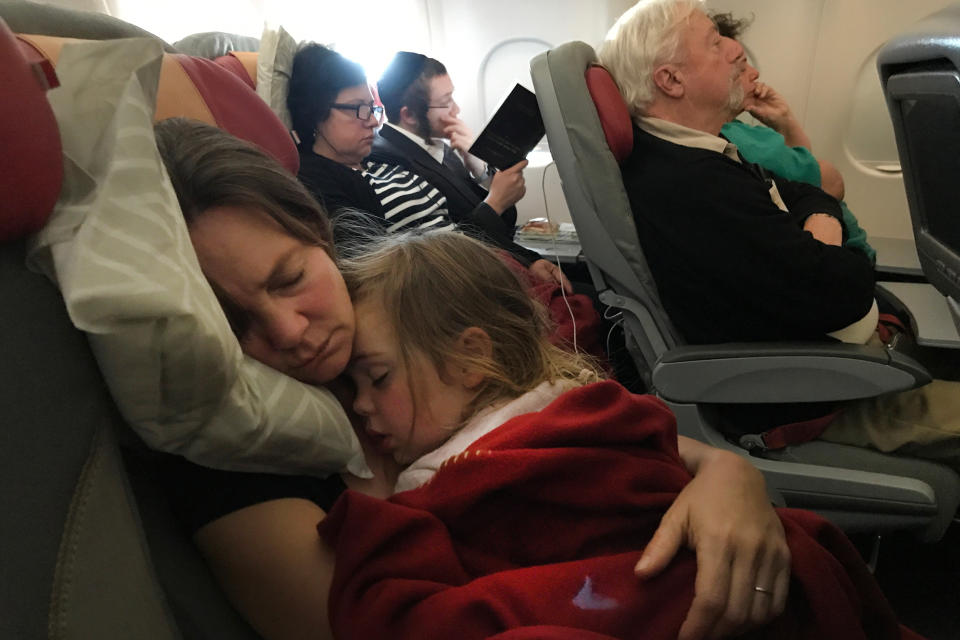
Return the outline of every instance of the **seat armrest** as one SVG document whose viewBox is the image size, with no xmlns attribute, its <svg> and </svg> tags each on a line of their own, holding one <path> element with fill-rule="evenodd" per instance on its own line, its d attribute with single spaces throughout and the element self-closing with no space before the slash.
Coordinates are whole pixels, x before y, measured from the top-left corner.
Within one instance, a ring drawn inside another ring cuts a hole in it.
<svg viewBox="0 0 960 640">
<path fill-rule="evenodd" d="M 661 396 L 675 402 L 700 403 L 775 403 L 853 400 L 916 387 L 930 382 L 930 375 L 919 363 L 896 351 L 873 346 L 825 343 L 731 343 L 725 344 L 674 347 L 662 355 L 653 368 L 653 386 Z"/>
</svg>

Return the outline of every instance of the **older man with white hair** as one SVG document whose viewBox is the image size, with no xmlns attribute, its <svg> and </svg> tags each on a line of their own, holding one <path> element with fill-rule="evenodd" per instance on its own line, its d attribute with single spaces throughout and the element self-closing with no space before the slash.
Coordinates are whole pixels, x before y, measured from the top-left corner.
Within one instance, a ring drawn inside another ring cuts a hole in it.
<svg viewBox="0 0 960 640">
<path fill-rule="evenodd" d="M 615 79 L 634 119 L 634 149 L 621 169 L 642 247 L 669 316 L 684 338 L 693 344 L 774 340 L 827 340 L 829 336 L 849 342 L 877 341 L 873 269 L 864 254 L 841 246 L 845 235 L 837 200 L 815 187 L 785 180 L 743 160 L 734 145 L 720 135 L 721 127 L 738 112 L 750 82 L 740 82 L 747 63 L 738 42 L 721 36 L 698 0 L 641 0 L 616 21 L 598 55 Z M 846 404 L 820 437 L 833 441 L 937 459 L 960 469 L 960 383 L 936 379 L 921 388 Z"/>
<path fill-rule="evenodd" d="M 600 50 L 600 58 L 618 83 L 635 121 L 634 153 L 623 167 L 623 178 L 634 210 L 640 240 L 668 313 L 682 335 L 691 343 L 802 339 L 823 339 L 830 333 L 847 328 L 841 339 L 866 343 L 876 326 L 873 268 L 863 257 L 842 248 L 841 210 L 836 200 L 815 187 L 781 179 L 741 159 L 734 145 L 718 135 L 723 125 L 739 112 L 744 96 L 740 76 L 746 68 L 742 47 L 734 40 L 722 37 L 697 0 L 644 0 L 618 19 Z"/>
</svg>

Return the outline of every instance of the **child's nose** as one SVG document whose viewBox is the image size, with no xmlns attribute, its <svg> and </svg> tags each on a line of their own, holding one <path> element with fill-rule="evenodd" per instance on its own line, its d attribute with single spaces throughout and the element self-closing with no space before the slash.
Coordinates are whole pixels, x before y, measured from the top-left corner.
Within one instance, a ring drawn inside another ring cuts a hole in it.
<svg viewBox="0 0 960 640">
<path fill-rule="evenodd" d="M 371 415 L 373 411 L 372 402 L 371 402 L 368 394 L 362 391 L 358 390 L 353 403 L 353 409 L 358 415 L 365 416 Z"/>
</svg>

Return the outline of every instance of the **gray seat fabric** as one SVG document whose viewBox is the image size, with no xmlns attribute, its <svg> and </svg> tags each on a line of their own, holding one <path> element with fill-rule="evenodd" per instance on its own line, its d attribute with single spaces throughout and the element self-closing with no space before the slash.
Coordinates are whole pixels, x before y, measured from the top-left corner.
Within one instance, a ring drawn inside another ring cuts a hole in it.
<svg viewBox="0 0 960 640">
<path fill-rule="evenodd" d="M 181 638 L 259 638 L 226 600 L 188 536 L 177 525 L 155 478 L 124 450 L 121 441 L 135 450 L 143 446 L 120 418 L 83 334 L 73 327 L 58 291 L 46 278 L 25 268 L 24 240 L 0 244 L 0 476 L 0 638 L 131 638 L 154 640 Z M 24 2 L 1 2 L 0 15 L 19 31 L 83 38 L 150 36 L 145 32 L 113 18 Z M 0 203 L 0 215 L 16 218 L 21 213 Z"/>
<path fill-rule="evenodd" d="M 3 418 L 0 445 L 2 531 L 0 535 L 2 584 L 0 633 L 3 637 L 44 638 L 49 627 L 51 637 L 76 638 L 136 636 L 147 638 L 178 637 L 152 573 L 124 476 L 115 437 L 119 421 L 83 335 L 71 326 L 56 289 L 42 277 L 25 271 L 22 242 L 0 248 L 0 299 L 4 300 L 0 323 L 4 343 L 0 395 Z"/>
<path fill-rule="evenodd" d="M 260 43 L 258 38 L 222 32 L 204 32 L 187 36 L 173 43 L 172 47 L 179 52 L 188 55 L 212 59 L 225 55 L 233 51 L 253 52 L 259 51 Z"/>
<path fill-rule="evenodd" d="M 187 535 L 178 528 L 152 476 L 132 468 L 135 492 L 131 487 L 118 439 L 134 442 L 135 437 L 118 416 L 83 334 L 71 325 L 58 292 L 44 277 L 26 270 L 22 241 L 0 247 L 0 333 L 3 337 L 0 394 L 2 421 L 0 435 L 0 537 L 0 638 L 129 638 L 165 640 L 175 638 L 258 638 L 226 601 Z"/>
<path fill-rule="evenodd" d="M 852 345 L 756 344 L 686 346 L 667 318 L 642 252 L 618 165 L 608 146 L 583 74 L 597 60 L 594 50 L 583 42 L 570 42 L 533 58 L 531 72 L 549 143 L 562 182 L 563 190 L 595 285 L 603 302 L 621 311 L 628 347 L 649 386 L 675 410 L 681 434 L 748 456 L 747 451 L 727 441 L 717 427 L 719 421 L 713 403 L 774 403 L 848 400 L 913 387 L 930 379 L 923 367 L 898 353 Z M 922 539 L 935 540 L 942 536 L 960 503 L 960 479 L 954 471 L 934 463 L 819 442 L 796 446 L 767 458 L 751 456 L 753 463 L 764 473 L 775 503 L 818 510 L 849 530 L 913 529 Z M 845 380 L 845 384 L 829 386 L 830 397 L 823 397 L 823 379 Z"/>
</svg>

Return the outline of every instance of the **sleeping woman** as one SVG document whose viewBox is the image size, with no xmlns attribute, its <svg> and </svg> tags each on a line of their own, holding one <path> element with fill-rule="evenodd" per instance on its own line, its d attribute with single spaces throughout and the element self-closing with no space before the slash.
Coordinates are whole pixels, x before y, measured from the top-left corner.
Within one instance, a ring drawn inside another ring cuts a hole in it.
<svg viewBox="0 0 960 640">
<path fill-rule="evenodd" d="M 305 383 L 334 386 L 350 360 L 356 332 L 356 314 L 340 272 L 326 215 L 296 179 L 258 149 L 208 125 L 173 119 L 156 125 L 157 143 L 180 202 L 201 267 L 218 294 L 245 353 Z M 316 527 L 346 485 L 374 496 L 387 496 L 393 489 L 399 467 L 392 457 L 375 448 L 376 439 L 367 438 L 368 459 L 377 476 L 368 482 L 347 476 L 322 479 L 212 471 L 184 463 L 173 472 L 181 489 L 173 498 L 187 518 L 195 541 L 232 602 L 264 637 L 272 639 L 329 636 L 328 595 L 335 568 L 333 549 L 318 540 Z M 696 557 L 695 579 L 691 570 L 680 638 L 727 637 L 770 621 L 782 611 L 787 595 L 791 559 L 780 520 L 769 504 L 762 476 L 742 458 L 682 437 L 676 440 L 678 463 L 691 477 L 657 516 L 653 536 L 636 538 L 634 558 L 638 589 L 674 564 L 679 553 L 687 567 L 693 555 L 679 549 L 688 547 Z"/>
</svg>

